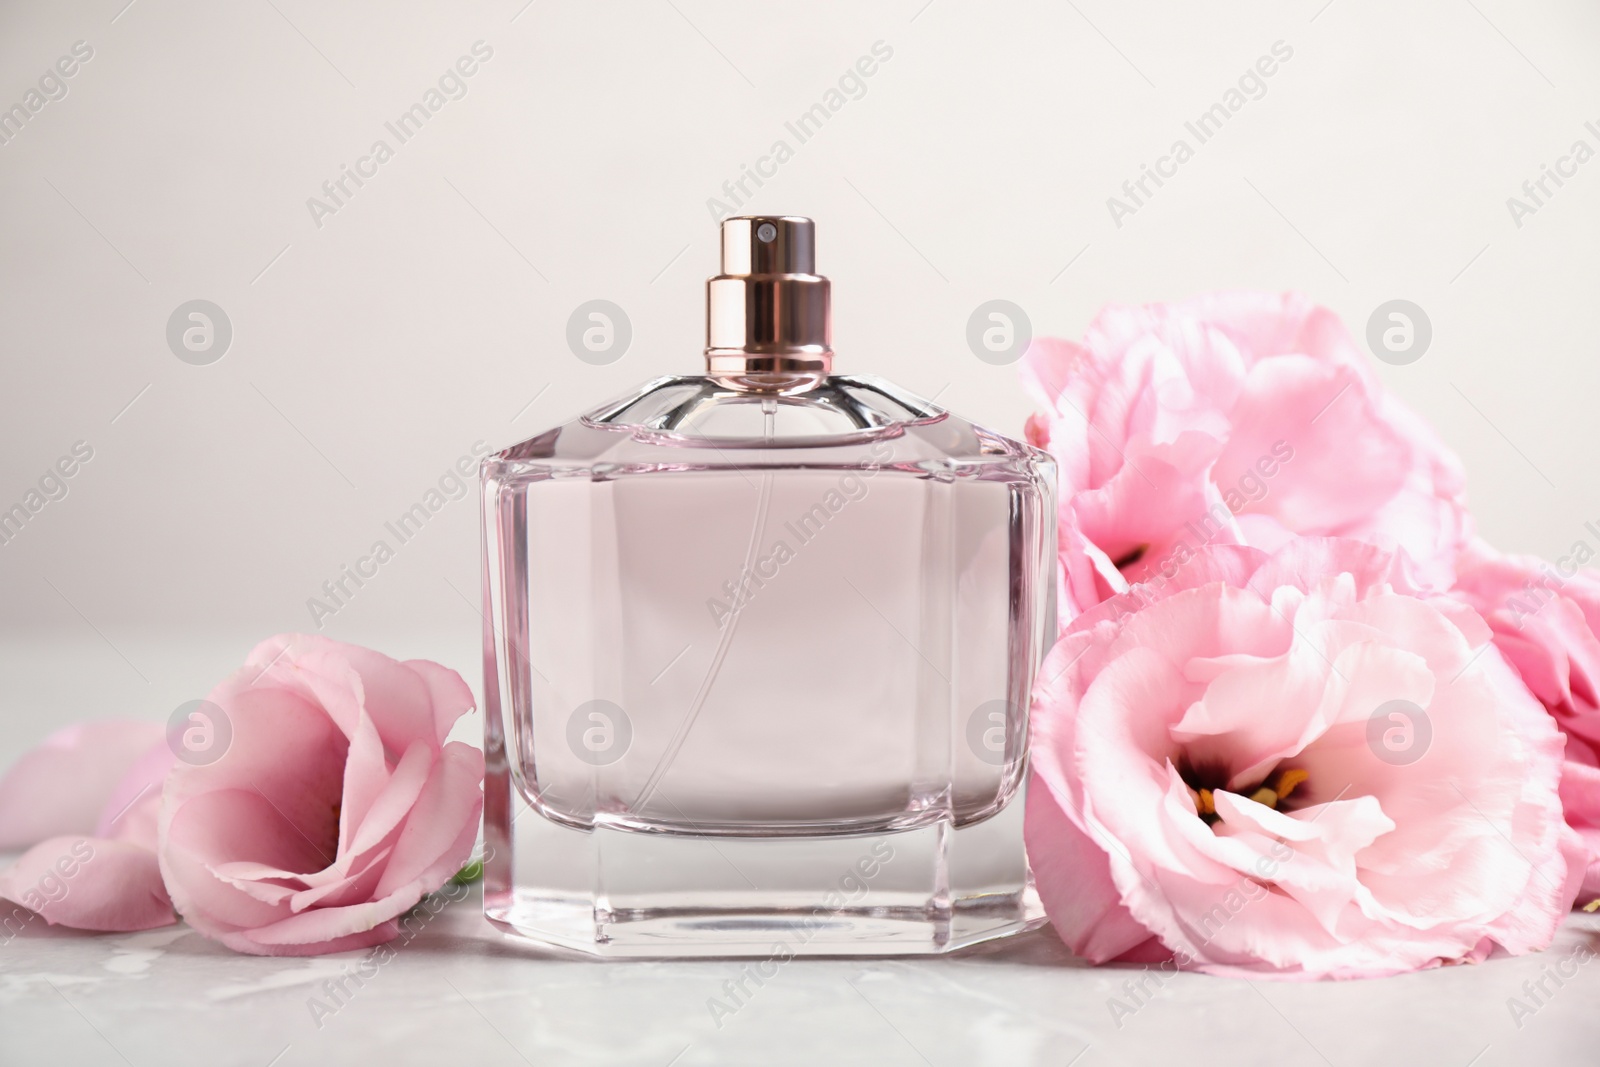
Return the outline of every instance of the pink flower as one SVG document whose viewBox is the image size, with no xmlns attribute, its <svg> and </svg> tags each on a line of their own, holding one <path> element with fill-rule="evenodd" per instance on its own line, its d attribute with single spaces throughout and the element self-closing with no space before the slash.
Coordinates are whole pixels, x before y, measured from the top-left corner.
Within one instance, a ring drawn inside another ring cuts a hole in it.
<svg viewBox="0 0 1600 1067">
<path fill-rule="evenodd" d="M 308 955 L 374 946 L 397 935 L 396 919 L 455 874 L 467 861 L 477 834 L 482 804 L 483 754 L 471 745 L 444 740 L 455 722 L 474 706 L 471 691 L 458 674 L 428 661 L 397 662 L 375 652 L 315 636 L 281 635 L 257 645 L 243 668 L 213 690 L 208 700 L 222 711 L 231 740 L 220 758 L 201 764 L 179 764 L 167 778 L 160 818 L 160 868 L 177 910 L 192 926 L 238 951 L 268 955 Z"/>
<path fill-rule="evenodd" d="M 1455 600 L 1419 595 L 1389 553 L 1348 540 L 1295 541 L 1271 557 L 1251 548 L 1220 546 L 1202 551 L 1167 583 L 1108 601 L 1078 618 L 1048 657 L 1034 695 L 1033 777 L 1025 820 L 1028 846 L 1045 909 L 1066 945 L 1092 961 L 1169 958 L 1179 966 L 1224 973 L 1351 977 L 1391 973 L 1487 956 L 1494 946 L 1520 954 L 1546 946 L 1576 894 L 1584 850 L 1562 820 L 1557 790 L 1562 740 L 1551 721 L 1492 648 L 1484 621 Z"/>
<path fill-rule="evenodd" d="M 1553 566 L 1534 557 L 1502 555 L 1478 541 L 1464 556 L 1454 594 L 1473 606 L 1489 622 L 1495 645 L 1566 734 L 1561 790 L 1567 821 L 1583 837 L 1589 856 L 1581 899 L 1600 897 L 1600 638 L 1600 573 L 1579 569 L 1595 552 L 1583 541 Z"/>
<path fill-rule="evenodd" d="M 1403 551 L 1428 585 L 1445 588 L 1453 578 L 1453 559 L 1468 530 L 1460 464 L 1424 423 L 1383 390 L 1336 315 L 1294 294 L 1222 293 L 1170 305 L 1107 306 L 1090 326 L 1083 345 L 1047 339 L 1034 342 L 1023 363 L 1023 378 L 1045 409 L 1027 424 L 1030 441 L 1054 453 L 1061 470 L 1062 619 L 1175 565 L 1206 543 L 1239 543 L 1274 551 L 1295 535 L 1350 537 Z"/>
<path fill-rule="evenodd" d="M 57 731 L 13 765 L 0 780 L 0 850 L 27 848 L 17 862 L 0 874 L 0 895 L 43 917 L 48 924 L 98 931 L 133 931 L 175 923 L 176 919 L 157 864 L 155 819 L 160 803 L 162 777 L 175 760 L 158 723 L 113 720 L 76 725 Z M 4 924 L 10 932 L 28 920 L 10 915 Z"/>
</svg>

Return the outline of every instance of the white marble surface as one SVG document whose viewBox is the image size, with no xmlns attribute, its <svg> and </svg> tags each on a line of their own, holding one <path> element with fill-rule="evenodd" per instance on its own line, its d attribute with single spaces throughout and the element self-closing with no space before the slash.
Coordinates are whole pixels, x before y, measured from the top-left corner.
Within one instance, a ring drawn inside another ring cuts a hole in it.
<svg viewBox="0 0 1600 1067">
<path fill-rule="evenodd" d="M 0 1064 L 287 1067 L 320 1063 L 625 1064 L 787 1064 L 962 1065 L 1226 1064 L 1230 1067 L 1380 1064 L 1507 1065 L 1592 1063 L 1600 1046 L 1600 964 L 1591 960 L 1535 1006 L 1525 990 L 1584 944 L 1600 954 L 1600 916 L 1575 915 L 1544 954 L 1379 980 L 1331 983 L 1248 982 L 1186 974 L 1143 984 L 1151 994 L 1133 1014 L 1114 1018 L 1112 998 L 1133 1006 L 1124 984 L 1142 979 L 1140 967 L 1090 968 L 1071 958 L 1048 928 L 942 960 L 791 960 L 719 1026 L 709 1007 L 744 965 L 734 961 L 604 963 L 560 958 L 507 939 L 484 922 L 476 892 L 441 909 L 396 956 L 336 1004 L 325 985 L 360 967 L 364 952 L 306 960 L 241 957 L 183 926 L 131 935 L 87 935 L 47 928 L 37 919 L 0 947 Z M 0 639 L 0 762 L 5 763 L 60 723 L 117 714 L 162 719 L 244 659 L 248 636 L 212 633 L 183 638 L 115 628 L 103 637 L 84 632 Z M 437 636 L 339 633 L 395 655 L 436 657 L 476 682 L 477 654 L 471 628 L 455 627 Z M 1508 1002 L 1515 996 L 1538 1010 L 1518 1020 Z"/>
<path fill-rule="evenodd" d="M 32 926 L 0 949 L 0 1063 L 267 1067 L 325 1063 L 626 1064 L 687 1067 L 704 1064 L 1058 1065 L 1212 1063 L 1269 1067 L 1362 1064 L 1512 1065 L 1593 1063 L 1600 1034 L 1600 963 L 1585 964 L 1517 1027 L 1506 1001 L 1581 944 L 1600 946 L 1600 917 L 1575 917 L 1545 954 L 1380 980 L 1331 983 L 1249 982 L 1186 974 L 1146 985 L 1153 994 L 1118 1026 L 1109 1007 L 1140 968 L 1086 968 L 1047 929 L 944 960 L 796 960 L 788 963 L 718 1027 L 707 1005 L 741 974 L 738 961 L 603 963 L 556 958 L 507 940 L 482 920 L 476 893 L 446 907 L 364 983 L 346 977 L 342 1008 L 325 984 L 356 971 L 364 952 L 304 960 L 240 957 L 183 926 L 131 935 L 80 935 Z"/>
</svg>

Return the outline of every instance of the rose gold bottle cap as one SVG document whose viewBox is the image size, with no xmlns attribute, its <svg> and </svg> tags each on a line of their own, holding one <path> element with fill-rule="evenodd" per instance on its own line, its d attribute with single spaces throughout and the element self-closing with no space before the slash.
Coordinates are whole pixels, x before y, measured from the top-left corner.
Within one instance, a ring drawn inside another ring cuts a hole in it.
<svg viewBox="0 0 1600 1067">
<path fill-rule="evenodd" d="M 707 282 L 707 373 L 741 388 L 782 391 L 813 382 L 831 373 L 830 280 L 815 273 L 814 223 L 809 218 L 782 216 L 751 216 L 726 219 L 721 225 L 721 273 Z"/>
</svg>

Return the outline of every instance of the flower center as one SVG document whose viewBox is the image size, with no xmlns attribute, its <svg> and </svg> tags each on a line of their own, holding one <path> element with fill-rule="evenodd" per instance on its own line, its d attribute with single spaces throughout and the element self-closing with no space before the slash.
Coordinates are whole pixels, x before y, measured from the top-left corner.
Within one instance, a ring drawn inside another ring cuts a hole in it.
<svg viewBox="0 0 1600 1067">
<path fill-rule="evenodd" d="M 1214 825 L 1218 820 L 1214 800 L 1214 791 L 1224 788 L 1227 780 L 1227 773 L 1219 768 L 1193 765 L 1185 758 L 1180 762 L 1179 775 L 1188 787 L 1198 815 L 1208 825 Z M 1284 803 L 1294 791 L 1308 780 L 1309 774 L 1305 769 L 1279 766 L 1246 796 L 1251 800 L 1280 811 Z"/>
<path fill-rule="evenodd" d="M 1140 544 L 1112 563 L 1119 571 L 1140 561 L 1149 549 L 1149 544 Z"/>
</svg>

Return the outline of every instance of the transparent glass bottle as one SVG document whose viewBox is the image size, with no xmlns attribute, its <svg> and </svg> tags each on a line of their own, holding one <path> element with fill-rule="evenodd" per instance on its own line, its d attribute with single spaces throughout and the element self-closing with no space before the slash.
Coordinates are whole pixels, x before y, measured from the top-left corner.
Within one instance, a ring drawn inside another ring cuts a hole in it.
<svg viewBox="0 0 1600 1067">
<path fill-rule="evenodd" d="M 1020 930 L 1041 921 L 1021 840 L 1029 688 L 1054 626 L 1055 470 L 1047 454 L 974 425 L 875 378 L 831 375 L 828 280 L 815 275 L 810 219 L 757 216 L 723 223 L 723 273 L 709 282 L 708 374 L 657 379 L 626 396 L 483 461 L 486 735 L 486 915 L 502 929 L 557 946 L 605 956 L 763 956 L 937 953 Z"/>
</svg>

